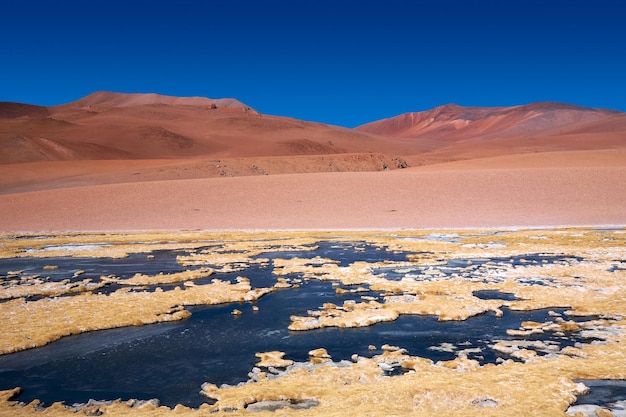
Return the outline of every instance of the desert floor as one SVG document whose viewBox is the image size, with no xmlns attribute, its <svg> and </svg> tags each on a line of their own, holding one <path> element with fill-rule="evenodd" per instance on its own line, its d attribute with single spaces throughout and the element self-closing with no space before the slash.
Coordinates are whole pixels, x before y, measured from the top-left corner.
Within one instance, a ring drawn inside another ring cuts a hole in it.
<svg viewBox="0 0 626 417">
<path fill-rule="evenodd" d="M 0 230 L 7 232 L 75 230 L 318 229 L 427 228 L 528 227 L 572 225 L 609 225 L 626 224 L 626 154 L 621 151 L 560 152 L 489 158 L 379 172 L 348 172 L 245 176 L 222 178 L 199 178 L 107 184 L 103 169 L 96 184 L 6 194 L 0 195 Z M 56 186 L 72 185 L 72 177 L 56 181 Z M 34 179 L 40 174 L 35 169 L 28 174 Z"/>
</svg>

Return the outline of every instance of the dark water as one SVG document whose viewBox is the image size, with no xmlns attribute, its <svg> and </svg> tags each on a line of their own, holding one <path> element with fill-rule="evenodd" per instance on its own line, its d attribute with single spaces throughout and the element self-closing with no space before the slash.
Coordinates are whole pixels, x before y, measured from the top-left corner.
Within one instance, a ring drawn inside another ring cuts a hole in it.
<svg viewBox="0 0 626 417">
<path fill-rule="evenodd" d="M 368 350 L 369 345 L 391 344 L 407 349 L 409 354 L 430 358 L 435 361 L 455 359 L 458 350 L 476 348 L 481 350 L 468 355 L 484 363 L 495 362 L 497 357 L 488 345 L 499 339 L 512 339 L 506 335 L 506 329 L 519 327 L 522 321 L 550 321 L 547 311 L 519 312 L 505 311 L 501 319 L 487 313 L 462 322 L 438 322 L 435 317 L 403 316 L 393 322 L 355 329 L 329 328 L 303 332 L 289 332 L 290 315 L 307 315 L 307 310 L 316 310 L 325 302 L 340 304 L 349 299 L 360 301 L 360 295 L 337 296 L 331 283 L 311 280 L 302 283 L 301 288 L 280 290 L 261 298 L 256 304 L 260 311 L 254 312 L 250 303 L 191 308 L 192 317 L 184 321 L 101 331 L 64 338 L 47 346 L 0 357 L 0 390 L 21 386 L 24 392 L 18 399 L 28 402 L 36 398 L 48 404 L 58 400 L 69 404 L 86 402 L 90 399 L 145 399 L 158 398 L 163 405 L 173 406 L 178 403 L 196 407 L 207 400 L 198 394 L 202 383 L 235 384 L 245 381 L 256 360 L 255 353 L 273 350 L 285 351 L 288 359 L 306 361 L 308 351 L 320 347 L 326 348 L 335 361 L 349 358 L 353 353 L 369 357 L 381 352 Z M 183 271 L 174 258 L 181 252 L 157 251 L 152 259 L 141 253 L 122 259 L 81 259 L 71 258 L 2 260 L 0 274 L 17 269 L 37 272 L 46 264 L 60 265 L 57 271 L 44 271 L 46 275 L 64 276 L 76 269 L 86 270 L 85 276 L 114 274 L 121 277 L 129 277 L 138 272 L 149 274 Z M 346 243 L 321 242 L 317 251 L 266 253 L 259 257 L 329 257 L 345 265 L 358 260 L 371 262 L 406 260 L 406 253 L 391 253 L 372 246 Z M 244 271 L 230 274 L 219 274 L 209 277 L 231 280 L 240 275 L 248 277 L 254 287 L 273 285 L 276 280 L 269 265 L 252 265 Z M 561 343 L 561 347 L 579 342 L 575 336 L 560 337 L 545 333 L 540 339 Z M 449 352 L 431 349 L 445 343 L 453 344 L 456 351 Z M 237 318 L 230 313 L 235 307 L 244 313 Z"/>
<path fill-rule="evenodd" d="M 406 256 L 409 252 L 395 251 L 397 252 L 388 251 L 378 246 L 370 245 L 364 242 L 346 242 L 322 241 L 315 244 L 319 247 L 313 251 L 270 252 L 261 254 L 256 258 L 269 258 L 267 259 L 281 258 L 288 259 L 293 257 L 306 258 L 313 258 L 317 256 L 324 258 L 329 258 L 338 261 L 338 266 L 348 266 L 355 261 L 372 262 L 381 262 L 388 261 L 395 262 L 408 260 Z"/>
<path fill-rule="evenodd" d="M 368 350 L 368 345 L 380 346 L 385 343 L 404 347 L 411 354 L 438 360 L 453 360 L 457 353 L 428 350 L 432 347 L 451 342 L 460 349 L 480 347 L 482 352 L 469 355 L 484 362 L 494 362 L 496 357 L 487 345 L 495 339 L 507 338 L 505 329 L 518 327 L 522 320 L 546 321 L 548 317 L 546 310 L 522 314 L 506 311 L 502 319 L 488 313 L 462 322 L 439 322 L 433 317 L 403 316 L 391 323 L 381 323 L 367 328 L 347 329 L 329 328 L 304 332 L 291 332 L 287 330 L 290 314 L 305 314 L 307 309 L 314 309 L 324 302 L 339 302 L 330 284 L 311 281 L 298 290 L 283 290 L 258 300 L 259 312 L 253 312 L 250 304 L 193 309 L 193 317 L 182 322 L 101 331 L 65 338 L 46 347 L 0 357 L 0 388 L 5 389 L 20 386 L 25 390 L 19 399 L 27 401 L 37 398 L 45 402 L 64 401 L 68 404 L 96 399 L 135 398 L 142 399 L 159 398 L 163 404 L 172 406 L 178 403 L 196 407 L 205 400 L 197 394 L 202 382 L 236 384 L 245 380 L 256 361 L 255 352 L 282 350 L 290 360 L 305 361 L 309 350 L 324 346 L 335 360 L 348 359 L 354 352 L 367 357 L 381 352 Z M 235 306 L 244 312 L 238 318 L 230 314 Z M 572 340 L 560 340 L 572 344 Z"/>
<path fill-rule="evenodd" d="M 578 380 L 575 382 L 582 382 L 590 389 L 588 393 L 579 397 L 576 404 L 591 404 L 604 405 L 604 404 L 622 400 L 626 400 L 626 380 Z"/>
<path fill-rule="evenodd" d="M 115 275 L 120 278 L 129 278 L 138 273 L 152 275 L 161 272 L 168 273 L 181 272 L 187 269 L 177 263 L 176 256 L 186 254 L 182 251 L 160 251 L 146 253 L 136 253 L 124 258 L 90 258 L 72 257 L 0 259 L 0 275 L 4 275 L 9 271 L 24 270 L 24 274 L 32 275 L 38 274 L 44 277 L 49 277 L 51 281 L 59 281 L 65 279 L 72 279 L 72 274 L 81 269 L 85 273 L 79 276 L 79 280 L 90 278 L 97 282 L 102 275 Z M 56 265 L 59 269 L 47 270 L 43 269 L 45 265 Z M 154 256 L 148 259 L 148 255 Z"/>
<path fill-rule="evenodd" d="M 480 299 L 489 300 L 505 300 L 510 301 L 521 300 L 512 293 L 503 292 L 496 290 L 480 290 L 473 292 L 473 296 Z"/>
<path fill-rule="evenodd" d="M 572 405 L 588 404 L 592 404 L 604 407 L 612 408 L 611 405 L 620 401 L 626 401 L 626 380 L 578 380 L 575 382 L 582 382 L 589 388 L 589 392 L 577 398 L 577 401 Z M 623 412 L 623 407 L 621 409 Z"/>
</svg>

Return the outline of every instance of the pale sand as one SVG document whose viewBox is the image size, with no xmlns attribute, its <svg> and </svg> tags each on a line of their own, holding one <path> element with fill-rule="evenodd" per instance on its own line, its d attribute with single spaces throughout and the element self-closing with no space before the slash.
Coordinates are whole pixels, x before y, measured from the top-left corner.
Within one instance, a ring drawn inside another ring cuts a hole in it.
<svg viewBox="0 0 626 417">
<path fill-rule="evenodd" d="M 385 172 L 292 174 L 280 175 L 113 184 L 0 195 L 0 232 L 89 230 L 297 229 L 468 228 L 495 227 L 528 227 L 574 225 L 626 225 L 626 167 L 620 164 L 611 166 L 448 170 L 414 169 Z"/>
</svg>

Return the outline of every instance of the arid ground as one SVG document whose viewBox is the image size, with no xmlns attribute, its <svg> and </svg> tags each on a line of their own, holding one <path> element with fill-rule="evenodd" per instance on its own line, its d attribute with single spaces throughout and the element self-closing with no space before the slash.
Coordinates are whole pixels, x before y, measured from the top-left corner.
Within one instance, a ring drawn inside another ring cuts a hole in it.
<svg viewBox="0 0 626 417">
<path fill-rule="evenodd" d="M 290 317 L 289 331 L 304 332 L 323 327 L 359 327 L 394 320 L 403 315 L 431 315 L 442 321 L 461 321 L 479 314 L 501 315 L 503 310 L 568 309 L 543 323 L 524 322 L 506 333 L 517 341 L 494 341 L 489 347 L 508 359 L 484 365 L 460 349 L 455 360 L 437 362 L 405 352 L 402 346 L 386 346 L 370 357 L 353 357 L 350 364 L 333 362 L 322 345 L 309 353 L 309 363 L 295 363 L 279 351 L 259 352 L 251 382 L 238 387 L 198 386 L 209 403 L 198 409 L 158 407 L 154 402 L 121 401 L 78 406 L 22 404 L 15 400 L 18 388 L 0 392 L 0 416 L 44 414 L 168 415 L 175 412 L 191 415 L 246 415 L 253 411 L 303 416 L 332 415 L 533 415 L 562 416 L 587 388 L 579 380 L 626 380 L 623 318 L 626 208 L 626 114 L 549 102 L 498 108 L 444 106 L 425 112 L 406 114 L 351 129 L 261 114 L 240 101 L 99 92 L 72 103 L 53 107 L 0 102 L 0 260 L 50 258 L 36 275 L 20 270 L 0 270 L 3 326 L 2 354 L 32 349 L 73 334 L 95 330 L 189 319 L 188 306 L 233 303 L 249 304 L 279 289 L 297 289 L 303 280 L 331 281 L 338 293 L 353 297 L 342 305 L 326 304 Z M 160 250 L 187 251 L 177 259 L 184 272 L 83 278 L 78 270 L 59 282 L 45 277 L 57 256 L 112 258 Z M 289 257 L 256 260 L 259 253 L 315 249 L 319 241 L 364 242 L 388 251 L 407 251 L 407 261 L 378 264 L 359 260 L 342 267 L 338 259 Z M 276 282 L 270 287 L 253 287 L 245 275 L 233 282 L 201 281 L 216 272 L 243 271 L 255 263 L 265 263 Z M 593 342 L 564 347 L 534 342 L 533 334 L 582 335 Z M 498 291 L 515 296 L 515 300 L 480 299 L 476 291 Z M 564 258 L 556 264 L 532 262 L 537 256 Z M 595 407 L 591 412 L 608 417 L 614 410 Z M 361 285 L 379 293 L 361 296 Z M 107 295 L 97 291 L 108 286 L 118 288 Z M 386 279 L 393 271 L 401 280 Z M 402 369 L 402 375 L 390 376 L 389 372 Z"/>
<path fill-rule="evenodd" d="M 54 108 L 5 103 L 0 103 L 0 231 L 101 230 L 423 228 L 626 224 L 626 115 L 619 112 L 552 103 L 500 108 L 445 106 L 425 112 L 412 113 L 350 129 L 260 114 L 239 101 L 107 93 L 96 93 L 78 101 Z"/>
</svg>

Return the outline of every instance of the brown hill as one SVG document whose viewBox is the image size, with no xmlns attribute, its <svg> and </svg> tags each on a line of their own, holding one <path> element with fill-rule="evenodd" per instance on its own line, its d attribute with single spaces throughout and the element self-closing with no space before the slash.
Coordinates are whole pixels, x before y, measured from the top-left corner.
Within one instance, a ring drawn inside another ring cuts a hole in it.
<svg viewBox="0 0 626 417">
<path fill-rule="evenodd" d="M 0 102 L 0 193 L 109 183 L 295 173 L 380 171 L 458 161 L 477 161 L 484 158 L 545 152 L 557 155 L 561 152 L 621 149 L 626 147 L 626 114 L 608 110 L 592 109 L 556 103 L 539 103 L 523 106 L 490 108 L 449 105 L 418 113 L 410 113 L 351 129 L 276 116 L 263 115 L 237 100 L 196 97 L 173 97 L 154 94 L 129 94 L 97 92 L 74 102 L 51 107 Z"/>
<path fill-rule="evenodd" d="M 439 147 L 406 158 L 410 165 L 418 166 L 506 155 L 516 155 L 529 153 L 613 149 L 626 147 L 626 114 L 618 111 L 588 108 L 559 103 L 535 103 L 529 105 L 509 107 L 464 107 L 453 105 L 442 106 L 425 112 L 410 113 L 370 123 L 356 128 L 357 131 L 402 138 L 408 141 L 436 140 Z"/>
<path fill-rule="evenodd" d="M 392 169 L 407 166 L 401 155 L 418 154 L 439 145 L 432 141 L 407 142 L 401 139 L 383 137 L 339 127 L 276 116 L 263 115 L 237 100 L 196 97 L 183 98 L 149 94 L 129 94 L 97 92 L 74 102 L 52 107 L 41 107 L 4 102 L 0 107 L 0 129 L 0 170 L 7 174 L 0 179 L 0 193 L 21 190 L 116 182 L 134 182 L 147 180 L 336 171 L 372 171 Z M 39 169 L 40 175 L 29 174 Z M 123 164 L 111 162 L 123 159 Z"/>
<path fill-rule="evenodd" d="M 425 111 L 408 113 L 359 126 L 354 130 L 387 136 L 409 138 L 433 139 L 451 142 L 477 138 L 499 138 L 542 133 L 559 129 L 569 129 L 580 124 L 600 121 L 622 113 L 616 111 L 581 107 L 567 104 L 546 102 L 512 107 L 463 107 L 451 104 Z"/>
<path fill-rule="evenodd" d="M 78 107 L 94 109 L 105 109 L 115 107 L 129 107 L 147 105 L 189 106 L 206 106 L 216 108 L 233 108 L 250 109 L 249 107 L 237 100 L 232 98 L 220 99 L 212 99 L 204 97 L 179 97 L 162 95 L 153 93 L 142 94 L 132 93 L 128 94 L 102 91 L 96 92 L 62 107 L 74 108 Z"/>
<path fill-rule="evenodd" d="M 369 124 L 355 130 L 275 116 L 262 115 L 238 101 L 137 94 L 96 93 L 75 102 L 51 108 L 0 102 L 0 231 L 152 229 L 307 228 L 406 228 L 626 224 L 626 114 L 553 103 L 494 108 L 447 106 Z"/>
<path fill-rule="evenodd" d="M 28 104 L 8 102 L 0 102 L 0 118 L 7 118 L 30 117 L 46 117 L 50 114 L 46 107 Z"/>
<path fill-rule="evenodd" d="M 0 118 L 0 139 L 3 145 L 0 154 L 0 164 L 63 160 L 144 159 L 254 157 L 356 153 L 407 153 L 418 152 L 429 146 L 422 143 L 407 144 L 393 139 L 382 141 L 373 135 L 353 131 L 349 129 L 281 117 L 262 115 L 239 101 L 232 99 L 214 100 L 200 97 L 182 98 L 148 94 L 127 94 L 99 92 L 65 105 L 36 109 L 11 103 L 0 107 L 0 114 L 18 114 L 23 117 Z"/>
</svg>

